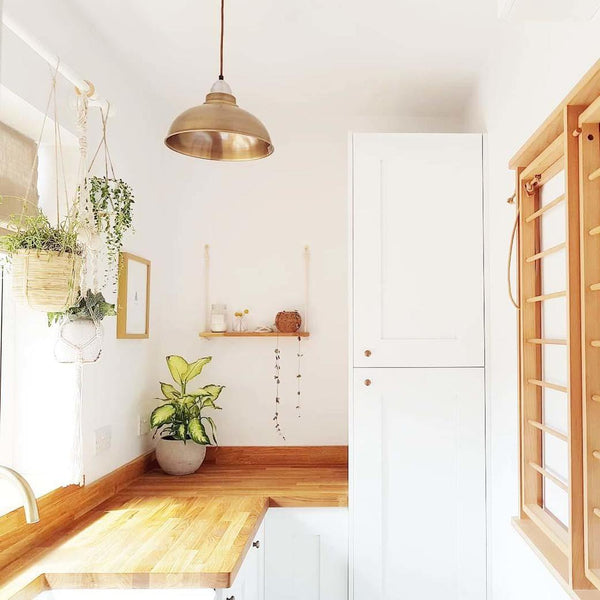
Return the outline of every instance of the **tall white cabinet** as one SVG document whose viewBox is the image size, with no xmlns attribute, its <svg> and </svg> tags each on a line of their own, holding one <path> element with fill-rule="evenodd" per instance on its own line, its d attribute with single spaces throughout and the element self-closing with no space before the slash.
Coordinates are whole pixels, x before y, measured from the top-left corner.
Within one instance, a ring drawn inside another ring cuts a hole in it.
<svg viewBox="0 0 600 600">
<path fill-rule="evenodd" d="M 483 291 L 482 137 L 474 134 L 354 134 L 351 139 L 352 207 L 352 352 L 350 470 L 351 550 L 350 597 L 356 600 L 482 600 L 486 593 L 485 484 L 485 423 Z"/>
</svg>

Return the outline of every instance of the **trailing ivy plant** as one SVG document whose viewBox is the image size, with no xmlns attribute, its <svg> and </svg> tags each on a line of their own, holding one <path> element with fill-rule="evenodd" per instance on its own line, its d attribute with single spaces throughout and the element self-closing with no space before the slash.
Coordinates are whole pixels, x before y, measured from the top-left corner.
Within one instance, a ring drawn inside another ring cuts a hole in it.
<svg viewBox="0 0 600 600">
<path fill-rule="evenodd" d="M 8 226 L 12 232 L 0 238 L 0 249 L 10 255 L 20 250 L 54 251 L 62 253 L 69 253 L 81 255 L 84 247 L 77 241 L 77 233 L 74 219 L 65 219 L 55 226 L 50 223 L 46 215 L 40 212 L 35 215 L 13 215 Z"/>
<path fill-rule="evenodd" d="M 66 320 L 70 321 L 81 320 L 91 320 L 98 322 L 109 316 L 116 316 L 115 305 L 107 302 L 101 292 L 94 293 L 89 289 L 84 297 L 82 295 L 77 303 L 63 312 L 58 312 L 48 313 L 48 327 L 56 323 L 60 323 Z"/>
<path fill-rule="evenodd" d="M 124 234 L 132 227 L 132 217 L 134 198 L 132 188 L 122 179 L 92 176 L 88 180 L 89 199 L 96 229 L 103 236 L 107 251 L 108 269 L 114 273 L 115 283 L 118 278 L 118 257 L 123 245 Z"/>
<path fill-rule="evenodd" d="M 217 444 L 216 433 L 216 425 L 211 417 L 202 415 L 202 410 L 206 408 L 221 410 L 220 406 L 216 405 L 216 401 L 219 397 L 224 386 L 210 384 L 190 391 L 187 384 L 200 375 L 205 365 L 213 359 L 209 356 L 201 358 L 189 364 L 182 356 L 172 355 L 165 358 L 170 372 L 178 388 L 169 383 L 160 382 L 164 404 L 156 408 L 151 414 L 150 425 L 163 438 L 171 440 L 191 441 L 203 445 L 208 445 L 212 443 L 205 426 L 209 424 L 215 446 Z"/>
</svg>

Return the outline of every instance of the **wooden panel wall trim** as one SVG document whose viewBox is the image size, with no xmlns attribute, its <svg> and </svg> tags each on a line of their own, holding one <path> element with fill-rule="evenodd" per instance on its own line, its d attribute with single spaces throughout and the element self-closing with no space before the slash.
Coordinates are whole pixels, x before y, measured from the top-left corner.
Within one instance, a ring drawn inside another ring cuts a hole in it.
<svg viewBox="0 0 600 600">
<path fill-rule="evenodd" d="M 339 446 L 230 446 L 208 447 L 207 452 L 206 462 L 223 466 L 248 465 L 312 467 L 348 467 L 348 446 Z"/>
<path fill-rule="evenodd" d="M 516 153 L 509 161 L 509 169 L 528 166 L 552 141 L 556 139 L 563 129 L 563 112 L 565 107 L 569 105 L 576 106 L 587 106 L 593 103 L 600 94 L 600 60 L 598 60 L 585 74 L 578 83 L 551 114 Z M 570 130 L 566 135 L 571 135 Z"/>
<path fill-rule="evenodd" d="M 22 554 L 29 548 L 42 542 L 58 532 L 62 532 L 82 516 L 115 494 L 154 465 L 154 451 L 139 457 L 91 484 L 82 486 L 73 485 L 55 490 L 38 499 L 40 522 L 35 524 L 26 524 L 22 507 L 0 517 L 0 570 Z"/>
</svg>

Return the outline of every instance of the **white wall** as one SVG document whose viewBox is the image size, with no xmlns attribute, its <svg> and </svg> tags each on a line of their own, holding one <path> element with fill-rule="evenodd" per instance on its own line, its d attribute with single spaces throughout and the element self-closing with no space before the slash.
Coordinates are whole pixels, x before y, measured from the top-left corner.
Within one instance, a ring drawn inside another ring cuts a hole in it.
<svg viewBox="0 0 600 600">
<path fill-rule="evenodd" d="M 198 340 L 197 335 L 204 322 L 203 286 L 203 244 L 211 244 L 211 301 L 226 303 L 232 311 L 249 307 L 252 326 L 273 321 L 277 310 L 304 307 L 303 246 L 311 245 L 311 271 L 309 320 L 310 338 L 302 342 L 302 419 L 295 414 L 297 341 L 293 338 L 281 338 L 281 400 L 280 421 L 288 444 L 347 444 L 347 321 L 348 299 L 347 275 L 348 131 L 458 131 L 462 124 L 456 119 L 372 118 L 332 113 L 331 107 L 315 107 L 310 103 L 276 108 L 263 116 L 275 144 L 275 154 L 262 161 L 243 164 L 205 163 L 182 157 L 187 169 L 200 173 L 200 186 L 188 196 L 174 197 L 169 209 L 177 213 L 176 227 L 168 233 L 179 259 L 173 264 L 169 303 L 172 309 L 165 316 L 165 349 L 191 356 L 211 354 L 215 360 L 205 371 L 207 379 L 228 385 L 222 396 L 223 412 L 217 415 L 223 444 L 282 444 L 272 422 L 275 392 L 273 377 L 275 339 L 226 339 Z M 250 99 L 237 98 L 243 107 Z"/>
<path fill-rule="evenodd" d="M 515 210 L 505 203 L 514 190 L 514 176 L 507 166 L 509 158 L 555 107 L 598 57 L 600 46 L 600 22 L 564 24 L 556 23 L 539 23 L 503 24 L 492 60 L 486 67 L 478 93 L 467 113 L 473 129 L 487 131 L 486 237 L 488 406 L 489 443 L 488 476 L 490 544 L 489 548 L 490 586 L 494 600 L 520 600 L 524 598 L 565 599 L 567 595 L 511 527 L 510 518 L 518 513 L 518 486 L 516 364 L 516 314 L 508 299 L 505 280 L 508 243 Z"/>
</svg>

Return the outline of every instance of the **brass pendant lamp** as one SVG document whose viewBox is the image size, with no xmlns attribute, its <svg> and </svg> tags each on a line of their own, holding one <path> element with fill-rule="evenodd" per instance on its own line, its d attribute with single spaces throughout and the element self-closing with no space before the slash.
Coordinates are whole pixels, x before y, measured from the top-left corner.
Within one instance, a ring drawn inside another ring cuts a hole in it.
<svg viewBox="0 0 600 600">
<path fill-rule="evenodd" d="M 187 110 L 174 119 L 165 139 L 165 144 L 174 151 L 193 157 L 211 160 L 226 161 L 242 161 L 259 159 L 269 156 L 274 150 L 268 131 L 259 119 L 238 106 L 229 86 L 224 80 L 223 73 L 224 7 L 224 0 L 221 0 L 220 67 L 219 77 L 206 97 L 205 103 Z"/>
</svg>

